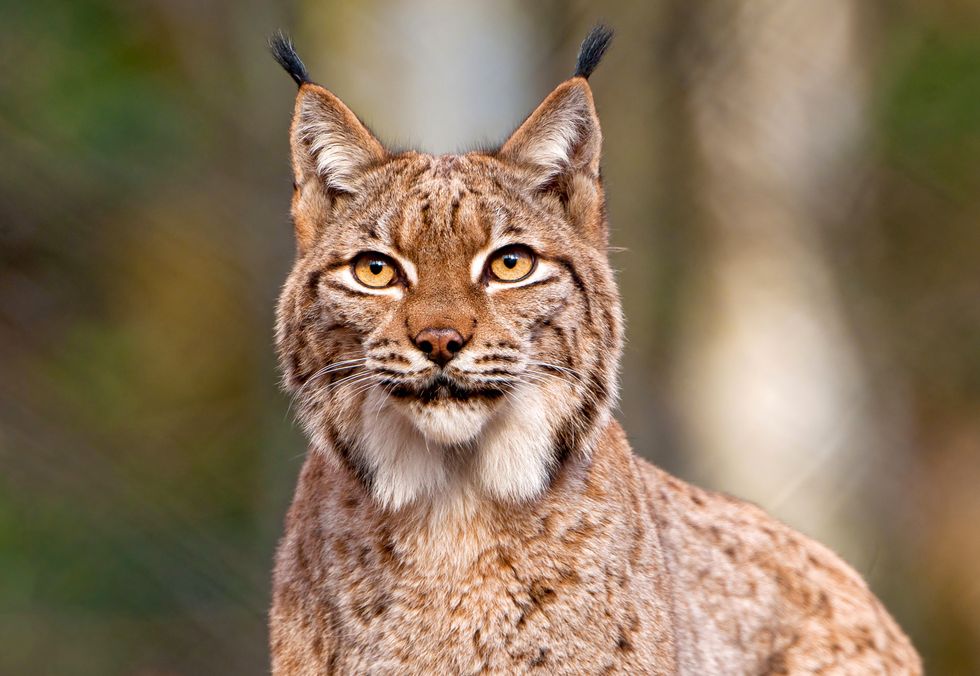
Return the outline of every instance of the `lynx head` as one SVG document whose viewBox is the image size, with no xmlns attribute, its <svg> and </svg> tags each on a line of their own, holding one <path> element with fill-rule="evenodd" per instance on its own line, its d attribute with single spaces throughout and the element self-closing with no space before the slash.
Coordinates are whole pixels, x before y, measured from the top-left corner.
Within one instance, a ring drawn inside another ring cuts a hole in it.
<svg viewBox="0 0 980 676">
<path fill-rule="evenodd" d="M 612 32 L 597 26 L 583 42 L 575 75 L 557 87 L 498 150 L 439 156 L 387 150 L 337 97 L 312 81 L 290 44 L 281 37 L 273 42 L 274 55 L 300 86 L 290 133 L 295 186 L 292 207 L 298 254 L 278 305 L 277 344 L 286 389 L 295 397 L 299 416 L 316 452 L 331 454 L 389 509 L 462 491 L 498 500 L 529 500 L 546 488 L 564 462 L 588 455 L 614 401 L 621 344 L 620 300 L 607 259 L 607 226 L 599 171 L 601 132 L 587 79 L 609 44 Z"/>
</svg>

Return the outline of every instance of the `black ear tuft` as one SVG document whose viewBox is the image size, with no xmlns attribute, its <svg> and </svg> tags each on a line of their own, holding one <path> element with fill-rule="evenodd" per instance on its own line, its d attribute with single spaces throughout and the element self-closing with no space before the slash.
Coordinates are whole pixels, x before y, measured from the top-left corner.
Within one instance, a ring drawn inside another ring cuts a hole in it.
<svg viewBox="0 0 980 676">
<path fill-rule="evenodd" d="M 292 78 L 298 86 L 311 82 L 305 66 L 295 50 L 290 40 L 282 31 L 279 31 L 270 38 L 269 45 L 274 58 L 280 65 Z"/>
<path fill-rule="evenodd" d="M 582 42 L 578 56 L 576 68 L 574 76 L 588 78 L 598 65 L 610 45 L 614 34 L 613 30 L 601 24 L 597 24 L 588 34 Z"/>
</svg>

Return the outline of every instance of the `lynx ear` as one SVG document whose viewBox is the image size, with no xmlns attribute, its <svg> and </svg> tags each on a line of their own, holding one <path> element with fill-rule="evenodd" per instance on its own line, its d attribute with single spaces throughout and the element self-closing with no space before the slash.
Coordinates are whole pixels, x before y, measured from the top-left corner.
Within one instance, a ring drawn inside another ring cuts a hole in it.
<svg viewBox="0 0 980 676">
<path fill-rule="evenodd" d="M 536 185 L 544 186 L 563 176 L 585 171 L 590 177 L 598 177 L 601 143 L 601 132 L 589 85 L 583 77 L 575 77 L 558 86 L 511 136 L 502 147 L 499 154 L 502 159 L 529 167 Z"/>
<path fill-rule="evenodd" d="M 340 192 L 353 192 L 352 179 L 369 166 L 383 159 L 386 153 L 382 145 L 341 100 L 321 86 L 307 82 L 301 84 L 297 97 L 291 131 L 291 142 L 293 165 L 297 183 L 302 185 L 313 176 L 319 176 L 328 188 Z"/>
<path fill-rule="evenodd" d="M 601 133 L 592 95 L 587 79 L 598 65 L 611 43 L 613 32 L 607 26 L 597 25 L 588 34 L 580 47 L 574 77 L 558 86 L 505 143 L 499 153 L 503 159 L 531 167 L 533 177 L 539 187 L 555 182 L 564 176 L 570 179 L 577 173 L 583 172 L 590 178 L 598 178 L 601 147 Z"/>
<path fill-rule="evenodd" d="M 287 36 L 281 31 L 270 38 L 270 49 L 276 61 L 293 79 L 299 87 L 291 129 L 291 142 L 293 166 L 296 182 L 300 187 L 313 176 L 319 176 L 328 188 L 342 192 L 352 192 L 351 179 L 367 166 L 384 158 L 386 153 L 382 145 L 367 129 L 347 106 L 328 90 L 312 82 L 304 65 Z"/>
</svg>

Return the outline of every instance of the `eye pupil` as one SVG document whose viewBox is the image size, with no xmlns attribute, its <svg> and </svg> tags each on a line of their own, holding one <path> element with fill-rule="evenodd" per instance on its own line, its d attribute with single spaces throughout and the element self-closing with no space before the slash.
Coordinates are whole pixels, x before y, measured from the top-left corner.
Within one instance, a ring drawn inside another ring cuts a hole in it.
<svg viewBox="0 0 980 676">
<path fill-rule="evenodd" d="M 384 268 L 384 262 L 376 260 L 369 263 L 369 268 L 370 272 L 374 275 L 380 275 Z"/>
<path fill-rule="evenodd" d="M 501 282 L 516 282 L 526 279 L 535 268 L 536 260 L 534 254 L 528 247 L 521 245 L 513 245 L 497 251 L 490 259 L 488 267 L 488 273 L 492 279 Z"/>
</svg>

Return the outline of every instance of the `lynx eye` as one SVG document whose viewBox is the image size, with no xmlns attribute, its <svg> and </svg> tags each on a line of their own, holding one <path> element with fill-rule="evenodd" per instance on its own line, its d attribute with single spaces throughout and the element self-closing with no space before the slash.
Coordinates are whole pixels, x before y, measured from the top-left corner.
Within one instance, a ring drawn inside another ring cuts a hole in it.
<svg viewBox="0 0 980 676">
<path fill-rule="evenodd" d="M 397 278 L 397 269 L 395 263 L 388 257 L 376 252 L 367 252 L 357 255 L 352 264 L 352 270 L 355 277 L 360 283 L 369 288 L 384 288 L 390 286 Z"/>
<path fill-rule="evenodd" d="M 492 278 L 502 282 L 519 282 L 529 276 L 534 269 L 537 261 L 533 252 L 527 247 L 520 245 L 514 245 L 502 249 L 496 252 L 491 256 L 489 264 L 489 271 Z"/>
</svg>

